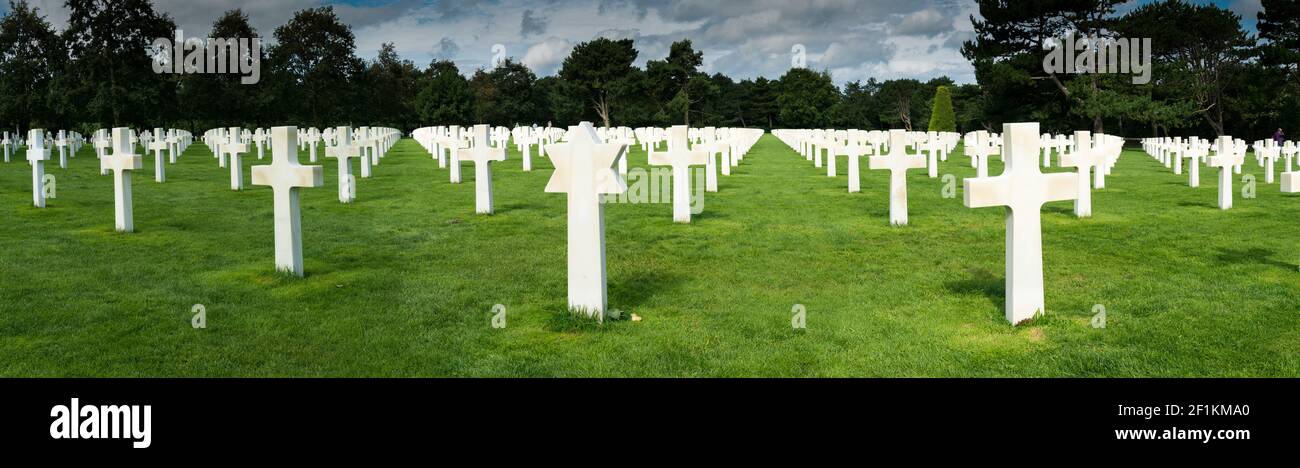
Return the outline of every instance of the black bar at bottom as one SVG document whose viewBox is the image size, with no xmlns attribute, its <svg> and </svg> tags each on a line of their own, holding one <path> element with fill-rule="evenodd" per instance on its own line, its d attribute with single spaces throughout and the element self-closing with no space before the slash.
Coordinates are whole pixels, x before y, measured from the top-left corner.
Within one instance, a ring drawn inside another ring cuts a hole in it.
<svg viewBox="0 0 1300 468">
<path fill-rule="evenodd" d="M 318 449 L 391 450 L 462 449 L 517 441 L 568 444 L 591 438 L 628 441 L 661 439 L 714 440 L 721 436 L 756 444 L 770 443 L 855 441 L 882 447 L 976 445 L 991 447 L 1095 447 L 1112 445 L 1141 449 L 1208 449 L 1228 451 L 1286 447 L 1296 441 L 1300 379 L 965 379 L 717 380 L 402 379 L 0 379 L 6 421 L 0 425 L 0 445 L 6 451 L 61 453 L 71 450 L 133 450 L 137 453 L 192 452 L 200 447 L 220 447 L 223 452 Z M 127 405 L 139 416 L 149 406 L 149 447 L 136 449 L 134 435 L 86 440 L 87 417 L 77 414 L 78 438 L 70 437 L 71 413 L 63 426 L 57 425 L 60 406 L 69 414 L 74 397 L 82 413 L 87 406 Z"/>
</svg>

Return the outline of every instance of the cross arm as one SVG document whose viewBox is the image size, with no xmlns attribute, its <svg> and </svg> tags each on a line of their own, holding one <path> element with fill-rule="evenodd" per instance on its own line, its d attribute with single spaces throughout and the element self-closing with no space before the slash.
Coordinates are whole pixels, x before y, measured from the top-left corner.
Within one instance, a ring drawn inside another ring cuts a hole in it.
<svg viewBox="0 0 1300 468">
<path fill-rule="evenodd" d="M 1011 205 L 1011 180 L 1005 176 L 995 176 L 997 177 L 967 178 L 963 180 L 964 205 L 969 208 L 978 208 Z"/>
</svg>

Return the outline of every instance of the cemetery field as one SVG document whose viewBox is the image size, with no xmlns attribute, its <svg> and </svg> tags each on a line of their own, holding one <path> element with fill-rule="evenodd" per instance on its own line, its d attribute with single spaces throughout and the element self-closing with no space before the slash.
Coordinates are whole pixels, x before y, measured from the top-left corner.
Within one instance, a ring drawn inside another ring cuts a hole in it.
<svg viewBox="0 0 1300 468">
<path fill-rule="evenodd" d="M 57 194 L 43 210 L 31 207 L 31 169 L 20 155 L 0 165 L 0 371 L 3 377 L 539 376 L 800 377 L 805 376 L 1054 377 L 1300 376 L 1300 253 L 1296 232 L 1300 195 L 1283 195 L 1248 154 L 1243 173 L 1255 175 L 1257 198 L 1242 198 L 1242 176 L 1234 176 L 1235 206 L 1227 212 L 1216 209 L 1217 169 L 1202 167 L 1199 189 L 1133 147 L 1126 151 L 1093 199 L 1093 218 L 1075 219 L 1071 202 L 1047 203 L 1042 212 L 1047 315 L 1013 328 L 1004 317 L 1004 210 L 964 208 L 960 180 L 975 175 L 965 155 L 951 155 L 938 172 L 955 176 L 956 198 L 944 198 L 944 180 L 909 171 L 910 227 L 888 226 L 888 171 L 862 171 L 862 193 L 848 194 L 844 175 L 831 179 L 769 133 L 706 199 L 690 225 L 673 224 L 670 204 L 606 204 L 609 307 L 637 317 L 597 324 L 566 311 L 566 195 L 542 192 L 552 172 L 550 161 L 534 157 L 534 172 L 522 172 L 517 151 L 493 167 L 496 215 L 474 215 L 474 166 L 465 165 L 459 186 L 410 138 L 398 142 L 368 179 L 358 178 L 356 203 L 338 203 L 336 160 L 322 157 L 326 186 L 301 192 L 305 279 L 274 272 L 271 189 L 257 185 L 236 193 L 206 146 L 196 142 L 167 173 L 167 183 L 154 183 L 152 154 L 133 176 L 135 234 L 114 232 L 112 176 L 101 176 L 89 145 L 60 170 L 56 151 L 45 172 L 56 176 Z M 791 328 L 792 308 L 806 309 L 806 329 Z M 645 153 L 633 145 L 631 167 L 648 168 Z M 492 327 L 495 304 L 505 306 L 505 328 Z M 197 304 L 205 312 L 206 329 L 191 326 Z M 271 162 L 245 153 L 244 168 Z M 1105 328 L 1094 328 L 1092 318 L 1104 307 Z M 993 158 L 989 173 L 1001 174 L 1001 160 Z"/>
</svg>

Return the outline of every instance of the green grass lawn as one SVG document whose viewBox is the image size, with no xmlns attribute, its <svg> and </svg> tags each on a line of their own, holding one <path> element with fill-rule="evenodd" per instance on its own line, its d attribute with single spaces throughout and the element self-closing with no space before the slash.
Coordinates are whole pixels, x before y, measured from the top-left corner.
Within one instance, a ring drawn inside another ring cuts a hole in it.
<svg viewBox="0 0 1300 468">
<path fill-rule="evenodd" d="M 959 179 L 975 175 L 968 158 L 954 154 L 939 170 L 957 176 L 957 198 L 942 198 L 940 181 L 919 170 L 909 172 L 910 227 L 888 225 L 887 171 L 863 171 L 863 193 L 847 194 L 845 177 L 829 178 L 771 135 L 765 135 L 690 225 L 672 224 L 670 204 L 619 204 L 606 206 L 609 306 L 641 317 L 597 324 L 566 312 L 565 195 L 543 193 L 552 166 L 535 157 L 533 172 L 521 172 L 518 153 L 494 167 L 496 215 L 474 215 L 474 171 L 466 164 L 459 186 L 411 139 L 402 140 L 359 187 L 355 204 L 338 203 L 335 160 L 324 159 L 326 187 L 302 191 L 306 279 L 289 278 L 274 271 L 270 188 L 229 191 L 229 177 L 201 143 L 191 147 L 161 185 L 153 181 L 152 156 L 134 177 L 135 234 L 114 233 L 112 177 L 99 175 L 93 150 L 86 146 L 65 171 L 50 160 L 58 191 L 45 210 L 30 206 L 30 166 L 18 155 L 0 171 L 0 376 L 1296 376 L 1300 373 L 1300 244 L 1300 196 L 1283 195 L 1248 155 L 1245 172 L 1258 177 L 1258 199 L 1242 199 L 1237 175 L 1235 209 L 1216 209 L 1217 170 L 1204 167 L 1197 190 L 1138 150 L 1128 150 L 1093 201 L 1094 218 L 1075 219 L 1070 201 L 1047 204 L 1043 216 L 1047 314 L 1015 328 L 1003 319 L 1004 210 L 964 208 Z M 491 327 L 491 308 L 498 303 L 507 307 L 507 327 Z M 807 329 L 791 329 L 793 305 L 807 307 Z M 1095 330 L 1089 322 L 1097 303 L 1107 310 L 1107 328 Z M 191 328 L 191 307 L 206 307 L 207 329 Z M 645 168 L 646 155 L 635 148 L 631 165 Z M 271 163 L 245 156 L 246 166 Z"/>
</svg>

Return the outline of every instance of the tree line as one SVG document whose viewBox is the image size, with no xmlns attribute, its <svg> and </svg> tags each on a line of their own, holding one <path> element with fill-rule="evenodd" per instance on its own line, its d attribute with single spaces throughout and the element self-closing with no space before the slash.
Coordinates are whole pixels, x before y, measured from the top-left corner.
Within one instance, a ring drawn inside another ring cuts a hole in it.
<svg viewBox="0 0 1300 468">
<path fill-rule="evenodd" d="M 1061 132 L 1083 128 L 1133 136 L 1157 134 L 1260 134 L 1276 127 L 1300 127 L 1300 18 L 1300 0 L 1264 0 L 1257 37 L 1241 29 L 1239 16 L 1212 5 L 1194 5 L 1172 0 L 1146 5 L 1119 16 L 1114 10 L 1123 0 L 980 0 L 974 38 L 961 51 L 975 66 L 977 84 L 956 84 L 950 78 L 852 81 L 838 86 L 827 71 L 793 67 L 778 78 L 735 79 L 702 71 L 703 55 L 688 38 L 672 43 L 668 55 L 636 66 L 638 54 L 631 39 L 598 38 L 576 45 L 555 75 L 540 77 L 513 57 L 467 74 L 450 61 L 437 59 L 422 68 L 400 57 L 393 44 L 385 43 L 372 60 L 358 57 L 353 32 L 329 6 L 301 10 L 274 31 L 260 53 L 261 81 L 254 85 L 242 85 L 237 74 L 154 74 L 148 49 L 154 38 L 173 36 L 176 23 L 147 0 L 67 0 L 70 17 L 67 29 L 59 33 L 26 0 L 15 0 L 0 22 L 0 124 L 7 128 L 64 128 L 87 131 L 110 126 L 169 126 L 197 131 L 218 126 L 327 125 L 386 126 L 406 130 L 432 124 L 569 125 L 582 120 L 617 126 L 739 126 L 761 128 L 815 128 L 995 130 L 1004 122 L 1040 121 L 1046 130 Z M 1153 81 L 1147 85 L 1132 84 L 1124 74 L 1061 75 L 1044 72 L 1042 41 L 1068 33 L 1153 38 Z M 217 18 L 208 37 L 258 37 L 244 12 L 236 8 Z"/>
<path fill-rule="evenodd" d="M 1245 138 L 1270 136 L 1277 127 L 1291 129 L 1292 136 L 1300 132 L 1300 0 L 1262 0 L 1255 35 L 1242 28 L 1240 15 L 1215 5 L 1166 0 L 1144 5 L 1119 16 L 1115 9 L 1127 0 L 977 0 L 981 19 L 972 18 L 976 37 L 963 45 L 963 54 L 974 64 L 982 98 L 978 120 L 992 123 L 1019 120 L 1041 121 L 1046 129 L 1078 128 L 1129 136 L 1208 135 L 1228 134 Z M 1043 39 L 1063 36 L 1071 31 L 1080 36 L 1151 39 L 1152 79 L 1149 84 L 1134 84 L 1129 75 L 1094 73 L 1064 75 L 1045 71 Z"/>
</svg>

